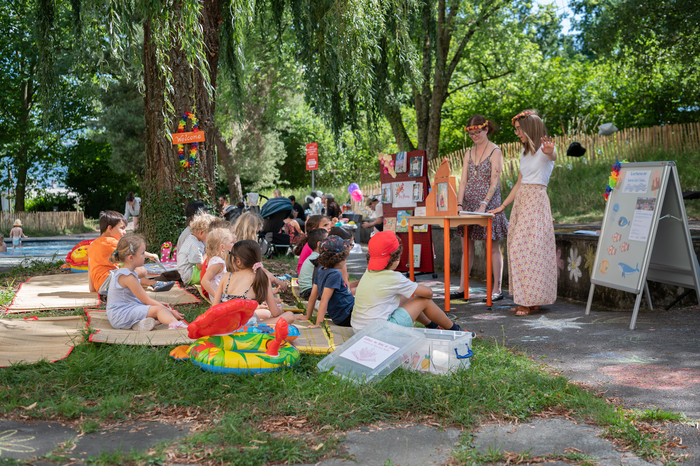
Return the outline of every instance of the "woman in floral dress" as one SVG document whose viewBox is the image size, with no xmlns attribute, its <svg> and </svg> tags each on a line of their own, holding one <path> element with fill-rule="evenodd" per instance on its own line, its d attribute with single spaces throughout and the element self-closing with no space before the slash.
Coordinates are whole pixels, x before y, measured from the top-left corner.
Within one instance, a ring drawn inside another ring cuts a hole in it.
<svg viewBox="0 0 700 466">
<path fill-rule="evenodd" d="M 497 126 L 480 115 L 475 115 L 469 121 L 469 125 L 466 129 L 475 145 L 465 154 L 462 171 L 462 175 L 457 195 L 462 201 L 458 206 L 460 210 L 482 213 L 501 205 L 500 178 L 503 162 L 503 156 L 497 145 L 488 140 L 488 136 L 497 130 Z M 492 300 L 497 301 L 503 299 L 502 286 L 503 258 L 500 248 L 500 240 L 507 237 L 508 231 L 508 222 L 504 214 L 500 213 L 493 218 L 492 225 L 492 265 L 494 282 Z M 462 257 L 460 287 L 458 291 L 450 295 L 451 299 L 458 299 L 464 296 L 464 286 L 474 261 L 474 240 L 486 240 L 486 227 L 472 225 L 468 227 L 469 271 L 464 271 L 464 253 Z M 464 235 L 464 228 L 460 227 L 460 236 Z"/>
<path fill-rule="evenodd" d="M 512 310 L 518 315 L 528 315 L 539 310 L 540 306 L 554 303 L 557 296 L 557 264 L 555 238 L 547 187 L 557 155 L 552 138 L 548 138 L 546 128 L 538 115 L 533 111 L 525 111 L 512 118 L 512 124 L 523 148 L 520 158 L 520 172 L 517 182 L 503 204 L 489 212 L 496 214 L 502 213 L 506 206 L 513 203 L 510 220 L 510 228 L 508 235 L 509 284 L 516 306 Z"/>
</svg>

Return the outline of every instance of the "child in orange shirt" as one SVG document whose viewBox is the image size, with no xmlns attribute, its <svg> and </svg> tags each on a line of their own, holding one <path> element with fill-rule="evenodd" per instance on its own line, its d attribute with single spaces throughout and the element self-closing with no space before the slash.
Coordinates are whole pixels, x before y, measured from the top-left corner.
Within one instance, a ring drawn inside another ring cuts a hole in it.
<svg viewBox="0 0 700 466">
<path fill-rule="evenodd" d="M 88 246 L 88 274 L 89 288 L 90 292 L 97 292 L 101 294 L 106 294 L 107 290 L 107 286 L 105 282 L 111 271 L 119 268 L 117 264 L 112 263 L 109 258 L 116 249 L 118 242 L 126 233 L 126 228 L 127 224 L 123 215 L 114 211 L 105 211 L 101 212 L 99 222 L 101 235 Z M 146 278 L 147 272 L 144 267 L 137 267 L 136 271 L 140 280 L 142 285 L 147 286 L 156 285 L 160 282 Z M 154 260 L 158 259 L 156 255 L 150 253 L 146 253 L 146 257 Z"/>
</svg>

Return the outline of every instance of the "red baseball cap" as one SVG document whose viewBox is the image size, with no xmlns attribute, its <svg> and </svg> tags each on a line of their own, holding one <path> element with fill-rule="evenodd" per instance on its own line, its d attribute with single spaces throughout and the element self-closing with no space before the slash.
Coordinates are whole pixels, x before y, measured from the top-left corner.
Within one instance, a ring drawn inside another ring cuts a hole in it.
<svg viewBox="0 0 700 466">
<path fill-rule="evenodd" d="M 377 233 L 369 240 L 368 249 L 370 258 L 368 265 L 368 270 L 377 271 L 384 270 L 389 264 L 391 254 L 399 248 L 400 244 L 399 240 L 395 233 L 391 231 L 383 231 Z"/>
</svg>

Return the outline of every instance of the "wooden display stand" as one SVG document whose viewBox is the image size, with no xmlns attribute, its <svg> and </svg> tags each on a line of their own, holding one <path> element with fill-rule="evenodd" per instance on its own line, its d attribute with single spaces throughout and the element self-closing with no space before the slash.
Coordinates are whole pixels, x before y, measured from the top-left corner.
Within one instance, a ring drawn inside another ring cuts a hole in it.
<svg viewBox="0 0 700 466">
<path fill-rule="evenodd" d="M 449 163 L 445 158 L 435 174 L 434 188 L 426 198 L 426 216 L 454 216 L 458 215 L 457 203 L 458 205 L 455 183 L 455 178 L 450 176 L 451 172 Z"/>
<path fill-rule="evenodd" d="M 391 203 L 384 203 L 384 197 L 382 201 L 384 219 L 397 217 L 399 211 L 411 211 L 414 216 L 416 207 L 424 207 L 427 209 L 426 202 L 430 188 L 428 173 L 427 153 L 423 151 L 412 151 L 405 154 L 407 169 L 405 173 L 396 173 L 396 177 L 380 172 L 380 180 L 382 184 L 402 182 L 413 182 L 422 184 L 423 200 L 417 203 L 415 207 L 393 207 Z M 426 232 L 413 232 L 414 244 L 421 245 L 420 260 L 419 267 L 414 268 L 417 273 L 434 273 L 434 257 L 432 239 L 432 229 L 429 225 Z M 408 240 L 408 232 L 396 232 L 404 247 L 399 265 L 396 270 L 402 272 L 409 272 L 409 256 L 412 264 L 414 259 L 409 255 Z M 410 177 L 411 168 L 408 162 L 414 157 L 422 157 L 422 168 L 420 176 Z M 397 154 L 391 154 L 392 161 L 396 162 Z"/>
</svg>

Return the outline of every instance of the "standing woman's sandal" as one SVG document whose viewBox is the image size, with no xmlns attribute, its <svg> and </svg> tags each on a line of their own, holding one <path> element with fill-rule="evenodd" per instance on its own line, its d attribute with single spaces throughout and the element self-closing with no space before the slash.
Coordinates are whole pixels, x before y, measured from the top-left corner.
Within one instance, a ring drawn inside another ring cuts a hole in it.
<svg viewBox="0 0 700 466">
<path fill-rule="evenodd" d="M 518 306 L 516 312 L 516 316 L 523 316 L 530 315 L 539 311 L 539 306 L 528 307 L 526 306 Z"/>
</svg>

